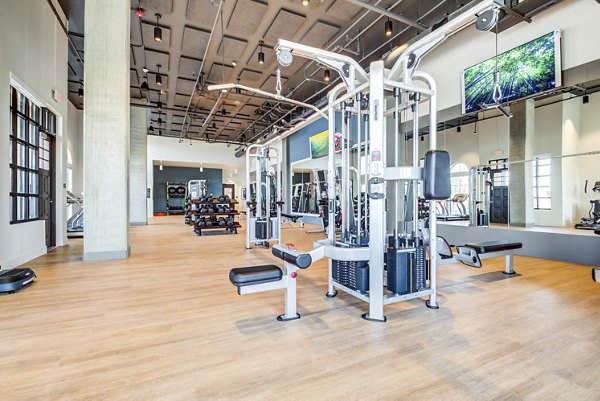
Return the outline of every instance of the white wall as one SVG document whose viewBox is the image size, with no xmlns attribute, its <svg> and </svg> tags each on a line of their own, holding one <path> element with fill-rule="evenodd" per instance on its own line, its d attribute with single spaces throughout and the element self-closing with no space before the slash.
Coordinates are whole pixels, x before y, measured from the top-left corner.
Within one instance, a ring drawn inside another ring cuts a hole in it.
<svg viewBox="0 0 600 401">
<path fill-rule="evenodd" d="M 590 0 L 565 0 L 534 17 L 531 24 L 521 23 L 499 34 L 499 52 L 505 51 L 557 29 L 562 31 L 562 63 L 563 71 L 595 60 L 600 59 L 600 46 L 589 43 L 600 36 L 600 8 L 597 2 Z M 450 38 L 424 58 L 419 69 L 431 74 L 436 81 L 439 95 L 437 109 L 442 110 L 461 104 L 461 78 L 463 69 L 495 56 L 495 35 L 490 32 L 479 32 L 472 26 Z"/>
<path fill-rule="evenodd" d="M 0 134 L 0 236 L 0 263 L 3 269 L 17 266 L 46 252 L 44 221 L 38 221 L 9 225 L 9 171 L 8 166 L 9 144 L 7 127 L 9 127 L 9 101 L 8 90 L 12 76 L 16 80 L 39 101 L 57 114 L 56 163 L 56 191 L 55 195 L 57 232 L 56 239 L 57 245 L 63 245 L 66 237 L 65 215 L 66 211 L 65 194 L 63 188 L 66 145 L 68 107 L 67 94 L 67 37 L 46 0 L 3 1 L 0 17 L 0 48 L 2 52 L 0 59 L 0 91 L 6 95 L 0 97 L 0 127 L 4 127 Z M 52 92 L 55 88 L 64 98 L 59 102 L 53 101 Z M 56 9 L 60 11 L 60 6 L 54 1 Z"/>
<path fill-rule="evenodd" d="M 234 157 L 235 147 L 220 143 L 208 143 L 201 141 L 193 141 L 191 146 L 189 140 L 179 143 L 179 139 L 175 138 L 150 135 L 147 138 L 147 188 L 152 188 L 153 184 L 153 161 L 164 161 L 167 166 L 169 161 L 184 163 L 200 163 L 226 165 L 228 167 L 223 169 L 223 180 L 226 184 L 229 180 L 236 185 L 235 192 L 239 198 L 241 194 L 241 186 L 245 181 L 245 158 L 238 158 Z M 149 216 L 153 214 L 153 193 L 147 200 L 147 212 Z M 233 172 L 237 169 L 237 175 Z"/>
</svg>

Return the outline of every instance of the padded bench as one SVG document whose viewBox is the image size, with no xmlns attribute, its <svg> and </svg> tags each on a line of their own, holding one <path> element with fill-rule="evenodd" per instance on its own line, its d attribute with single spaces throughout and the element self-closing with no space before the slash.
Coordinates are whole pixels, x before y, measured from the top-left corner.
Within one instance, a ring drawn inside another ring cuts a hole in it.
<svg viewBox="0 0 600 401">
<path fill-rule="evenodd" d="M 463 246 L 468 247 L 475 249 L 479 254 L 493 253 L 507 251 L 522 248 L 522 243 L 518 242 L 510 242 L 506 240 L 502 240 L 498 241 L 492 241 L 476 243 L 468 243 Z"/>
<path fill-rule="evenodd" d="M 283 276 L 282 270 L 277 265 L 261 265 L 257 266 L 245 267 L 230 269 L 229 278 L 232 284 L 239 288 L 240 287 L 271 282 L 280 281 Z"/>
<path fill-rule="evenodd" d="M 501 240 L 497 241 L 492 241 L 476 243 L 469 243 L 462 246 L 456 246 L 457 252 L 456 259 L 469 266 L 480 268 L 482 266 L 481 259 L 502 256 L 506 256 L 505 268 L 504 273 L 510 275 L 515 274 L 513 266 L 514 259 L 513 254 L 514 251 L 522 248 L 522 243 L 518 242 L 510 242 L 506 240 Z"/>
</svg>

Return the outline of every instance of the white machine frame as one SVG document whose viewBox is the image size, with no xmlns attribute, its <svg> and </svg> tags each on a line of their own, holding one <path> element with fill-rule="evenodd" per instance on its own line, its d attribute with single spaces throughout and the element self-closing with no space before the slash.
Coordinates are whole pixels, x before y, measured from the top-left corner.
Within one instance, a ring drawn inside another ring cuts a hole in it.
<svg viewBox="0 0 600 401">
<path fill-rule="evenodd" d="M 246 197 L 249 199 L 244 199 L 245 203 L 247 223 L 246 230 L 246 249 L 251 249 L 251 244 L 258 244 L 268 246 L 272 240 L 281 243 L 281 203 L 282 198 L 281 187 L 282 174 L 281 173 L 281 158 L 277 148 L 267 145 L 252 144 L 246 150 Z M 274 199 L 276 207 L 276 216 L 272 218 L 270 209 L 271 201 L 271 180 L 266 175 L 263 183 L 263 172 L 272 167 L 275 169 L 275 187 L 276 199 Z M 253 216 L 250 203 L 251 189 L 251 173 L 250 168 L 253 160 L 255 164 L 256 189 L 255 208 L 255 212 Z M 266 220 L 266 239 L 261 239 L 257 238 L 255 229 L 257 219 Z M 265 191 L 264 208 L 263 203 L 262 188 L 264 184 Z M 269 229 L 272 225 L 273 232 Z M 274 159 L 275 163 L 271 163 Z"/>
<path fill-rule="evenodd" d="M 428 297 L 427 306 L 437 309 L 437 257 L 429 257 L 429 286 L 424 290 L 404 295 L 384 293 L 384 254 L 386 246 L 386 184 L 401 181 L 421 181 L 424 174 L 417 157 L 413 157 L 413 165 L 388 167 L 386 163 L 386 130 L 385 115 L 412 108 L 415 115 L 419 116 L 419 103 L 429 101 L 430 150 L 435 150 L 437 145 L 436 83 L 430 75 L 416 70 L 423 56 L 450 36 L 474 23 L 481 12 L 502 7 L 502 3 L 492 0 L 484 0 L 408 47 L 390 70 L 385 69 L 383 60 L 372 62 L 369 73 L 365 72 L 356 61 L 346 56 L 284 40 L 278 40 L 275 47 L 280 64 L 289 66 L 294 55 L 316 61 L 337 71 L 344 81 L 329 92 L 329 159 L 328 172 L 329 222 L 335 221 L 335 171 L 335 144 L 334 140 L 335 126 L 335 111 L 346 110 L 346 103 L 362 95 L 369 95 L 369 122 L 363 139 L 359 136 L 358 152 L 362 154 L 363 144 L 368 167 L 366 172 L 357 171 L 357 177 L 366 176 L 365 185 L 370 196 L 369 207 L 369 246 L 349 247 L 339 246 L 335 230 L 329 230 L 328 239 L 314 243 L 321 256 L 329 258 L 329 272 L 328 296 L 335 296 L 338 289 L 369 303 L 369 312 L 363 316 L 366 320 L 385 321 L 384 305 L 419 297 Z M 369 261 L 369 293 L 361 293 L 334 281 L 332 274 L 332 260 L 351 261 Z M 396 100 L 396 107 L 388 109 L 386 105 L 385 91 L 397 91 L 413 96 L 402 96 L 400 105 Z M 431 238 L 436 238 L 436 223 L 435 201 L 429 200 Z M 417 194 L 413 195 L 413 222 L 418 221 Z M 429 241 L 429 255 L 437 255 L 437 241 Z M 347 201 L 342 200 L 342 216 L 349 217 Z M 418 155 L 419 141 L 413 140 L 413 155 Z M 360 122 L 361 108 L 359 103 L 351 112 L 357 113 Z M 418 132 L 418 117 L 414 121 L 413 132 Z M 348 138 L 348 131 L 342 133 L 342 142 Z M 342 176 L 342 185 L 347 185 L 347 176 Z M 343 221 L 342 233 L 349 223 Z M 415 84 L 413 80 L 423 83 L 426 87 Z M 342 150 L 342 159 L 349 157 Z"/>
<path fill-rule="evenodd" d="M 297 311 L 297 285 L 296 280 L 298 276 L 298 272 L 299 268 L 295 264 L 284 261 L 284 266 L 282 280 L 238 287 L 238 295 L 245 295 L 268 291 L 283 289 L 285 290 L 284 299 L 285 307 L 284 314 L 278 316 L 277 320 L 282 321 L 295 320 L 301 318 Z M 302 252 L 310 255 L 313 261 L 317 260 L 323 257 L 320 247 L 309 252 Z M 300 252 L 293 251 L 286 247 L 279 244 L 273 246 L 287 253 L 292 253 L 299 254 Z"/>
</svg>

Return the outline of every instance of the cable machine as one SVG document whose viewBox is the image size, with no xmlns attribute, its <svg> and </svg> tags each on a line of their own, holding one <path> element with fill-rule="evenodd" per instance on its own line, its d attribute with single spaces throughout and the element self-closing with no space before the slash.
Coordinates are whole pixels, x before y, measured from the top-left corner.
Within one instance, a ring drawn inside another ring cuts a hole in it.
<svg viewBox="0 0 600 401">
<path fill-rule="evenodd" d="M 482 0 L 449 19 L 447 23 L 421 37 L 404 51 L 390 70 L 386 69 L 383 60 L 372 61 L 368 75 L 351 57 L 279 39 L 274 47 L 280 65 L 290 66 L 294 55 L 310 59 L 338 72 L 343 81 L 328 93 L 329 151 L 327 186 L 329 221 L 333 221 L 336 208 L 336 169 L 340 169 L 339 205 L 342 215 L 340 231 L 328 229 L 328 238 L 314 242 L 314 248 L 307 254 L 312 262 L 325 257 L 329 259 L 327 296 L 333 297 L 342 291 L 368 303 L 370 309 L 362 317 L 367 320 L 385 322 L 384 305 L 426 296 L 428 307 L 437 309 L 437 264 L 438 255 L 435 201 L 447 198 L 451 195 L 449 154 L 436 149 L 437 143 L 436 83 L 430 75 L 416 70 L 423 56 L 453 34 L 482 19 L 486 26 L 494 26 L 496 21 L 488 22 L 488 17 L 498 18 L 497 10 L 504 5 L 492 0 Z M 277 244 L 273 250 L 285 253 L 286 269 L 285 283 L 280 269 L 271 265 L 234 269 L 230 273 L 230 279 L 241 294 L 281 288 L 283 283 L 289 291 L 289 280 L 296 278 L 296 271 L 287 265 L 294 262 L 299 268 L 298 259 L 307 255 L 291 250 L 280 250 Z M 421 164 L 418 135 L 420 110 L 425 103 L 429 106 L 429 147 Z M 412 132 L 399 132 L 400 122 L 412 124 Z M 291 300 L 286 302 L 286 320 L 298 318 L 294 310 L 287 314 Z M 335 121 L 336 112 L 343 116 L 338 127 Z M 336 148 L 336 133 L 340 133 L 339 143 Z"/>
<path fill-rule="evenodd" d="M 335 297 L 340 290 L 369 303 L 369 311 L 362 316 L 368 320 L 385 321 L 384 305 L 427 296 L 426 306 L 437 309 L 437 242 L 428 238 L 437 238 L 435 200 L 447 199 L 451 195 L 449 154 L 437 149 L 436 85 L 431 75 L 415 70 L 423 56 L 451 35 L 476 22 L 481 14 L 492 9 L 494 17 L 501 4 L 491 0 L 484 0 L 409 46 L 389 71 L 382 60 L 372 62 L 368 75 L 353 58 L 280 39 L 275 46 L 279 63 L 284 66 L 291 65 L 294 55 L 310 59 L 337 71 L 343 81 L 328 93 L 329 120 L 328 209 L 330 221 L 334 221 L 336 167 L 341 169 L 340 207 L 342 216 L 341 231 L 328 230 L 328 239 L 315 242 L 316 249 L 311 252 L 314 257 L 329 258 L 327 297 Z M 421 165 L 418 135 L 420 110 L 426 102 L 429 107 L 429 148 Z M 405 132 L 400 136 L 399 127 L 401 122 L 412 122 L 412 133 Z M 341 126 L 336 126 L 335 113 L 341 113 Z M 337 150 L 335 133 L 342 133 Z M 392 215 L 388 225 L 388 214 Z"/>
<path fill-rule="evenodd" d="M 249 197 L 246 201 L 247 226 L 246 231 L 246 249 L 251 249 L 251 244 L 269 247 L 271 241 L 281 242 L 281 207 L 282 203 L 281 196 L 281 158 L 277 149 L 271 146 L 254 144 L 249 146 L 246 151 L 246 193 Z M 255 182 L 251 181 L 251 166 L 254 162 Z"/>
</svg>

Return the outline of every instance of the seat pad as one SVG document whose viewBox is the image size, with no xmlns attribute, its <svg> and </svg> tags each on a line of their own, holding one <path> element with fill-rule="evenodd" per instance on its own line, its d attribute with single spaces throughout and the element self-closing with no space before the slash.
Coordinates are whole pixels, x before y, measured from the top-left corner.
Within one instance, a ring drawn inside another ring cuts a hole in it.
<svg viewBox="0 0 600 401">
<path fill-rule="evenodd" d="M 501 240 L 497 241 L 492 241 L 476 243 L 469 243 L 464 245 L 465 247 L 469 247 L 474 249 L 477 253 L 481 254 L 499 252 L 522 248 L 522 243 L 518 242 L 510 242 L 506 240 Z"/>
<path fill-rule="evenodd" d="M 282 279 L 283 274 L 281 269 L 275 265 L 258 265 L 260 266 L 255 266 L 236 268 L 230 270 L 229 277 L 230 281 L 236 286 L 245 286 L 263 283 L 278 281 Z"/>
</svg>

